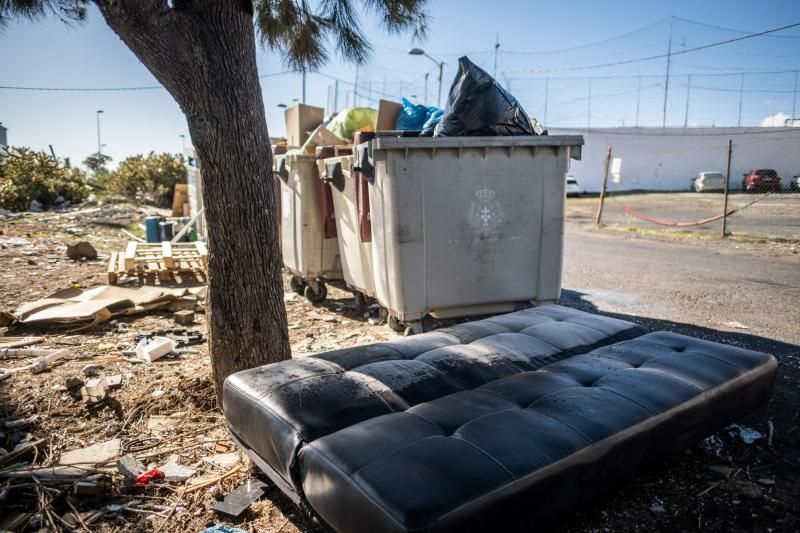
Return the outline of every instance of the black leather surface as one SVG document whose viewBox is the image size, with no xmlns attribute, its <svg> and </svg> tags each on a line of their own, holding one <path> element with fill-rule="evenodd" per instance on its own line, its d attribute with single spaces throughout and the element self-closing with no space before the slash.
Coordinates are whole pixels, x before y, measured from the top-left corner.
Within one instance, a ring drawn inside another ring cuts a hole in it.
<svg viewBox="0 0 800 533">
<path fill-rule="evenodd" d="M 393 342 L 336 351 L 238 373 L 225 382 L 225 412 L 231 432 L 283 487 L 300 495 L 329 526 L 338 531 L 481 531 L 503 529 L 530 530 L 633 475 L 638 467 L 687 446 L 769 398 L 777 364 L 771 356 L 664 332 L 654 333 L 610 345 L 614 341 L 642 333 L 634 325 L 557 306 L 544 306 Z"/>
</svg>

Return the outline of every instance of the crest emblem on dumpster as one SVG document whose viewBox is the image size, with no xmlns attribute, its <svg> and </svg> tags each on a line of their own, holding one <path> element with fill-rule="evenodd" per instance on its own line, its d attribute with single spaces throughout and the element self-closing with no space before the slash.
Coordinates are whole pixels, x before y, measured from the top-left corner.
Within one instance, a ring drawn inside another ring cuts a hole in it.
<svg viewBox="0 0 800 533">
<path fill-rule="evenodd" d="M 484 188 L 476 191 L 475 195 L 476 199 L 471 202 L 469 214 L 469 223 L 473 230 L 481 237 L 485 237 L 493 235 L 504 219 L 504 213 L 502 208 L 499 203 L 495 200 L 496 192 L 488 188 Z"/>
</svg>

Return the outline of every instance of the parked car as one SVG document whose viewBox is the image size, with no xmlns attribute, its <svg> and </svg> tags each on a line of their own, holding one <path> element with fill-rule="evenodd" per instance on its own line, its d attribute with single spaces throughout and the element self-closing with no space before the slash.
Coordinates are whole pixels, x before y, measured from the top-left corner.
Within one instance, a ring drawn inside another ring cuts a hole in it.
<svg viewBox="0 0 800 533">
<path fill-rule="evenodd" d="M 703 171 L 705 172 L 700 172 L 692 179 L 690 191 L 697 192 L 720 191 L 724 190 L 725 177 L 723 173 L 719 171 Z"/>
<path fill-rule="evenodd" d="M 572 176 L 566 176 L 566 196 L 580 196 L 584 192 L 581 188 L 576 178 Z"/>
<path fill-rule="evenodd" d="M 800 192 L 800 174 L 796 175 L 794 175 L 790 180 L 789 186 L 789 190 L 793 192 Z"/>
<path fill-rule="evenodd" d="M 744 178 L 742 182 L 742 188 L 745 192 L 764 191 L 781 191 L 781 178 L 774 169 L 753 169 L 748 173 L 744 174 Z"/>
</svg>

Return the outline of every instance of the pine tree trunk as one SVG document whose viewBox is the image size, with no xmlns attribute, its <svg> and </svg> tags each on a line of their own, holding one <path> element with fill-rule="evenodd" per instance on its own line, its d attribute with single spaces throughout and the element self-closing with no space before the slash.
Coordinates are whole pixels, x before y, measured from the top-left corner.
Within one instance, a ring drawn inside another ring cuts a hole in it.
<svg viewBox="0 0 800 533">
<path fill-rule="evenodd" d="M 211 0 L 175 1 L 170 9 L 163 0 L 127 2 L 123 0 L 96 1 L 109 25 L 175 98 L 186 115 L 192 140 L 201 166 L 205 212 L 209 241 L 208 338 L 216 390 L 221 403 L 222 383 L 227 376 L 238 371 L 291 357 L 283 298 L 282 264 L 275 218 L 275 200 L 272 185 L 272 158 L 256 61 L 252 7 L 249 1 Z"/>
</svg>

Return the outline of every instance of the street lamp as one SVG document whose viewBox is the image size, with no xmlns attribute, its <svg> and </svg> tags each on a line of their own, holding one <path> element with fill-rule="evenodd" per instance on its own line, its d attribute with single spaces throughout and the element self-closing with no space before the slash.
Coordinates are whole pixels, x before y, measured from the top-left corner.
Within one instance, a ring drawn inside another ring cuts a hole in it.
<svg viewBox="0 0 800 533">
<path fill-rule="evenodd" d="M 408 53 L 411 55 L 421 55 L 426 57 L 435 63 L 439 68 L 438 83 L 439 85 L 438 90 L 437 107 L 441 107 L 442 78 L 443 74 L 443 70 L 444 62 L 440 62 L 435 59 L 426 53 L 423 49 L 419 48 L 411 48 Z"/>
<path fill-rule="evenodd" d="M 96 110 L 97 135 L 98 153 L 98 157 L 101 158 L 102 154 L 101 134 L 100 131 L 100 115 L 105 111 L 101 110 Z"/>
</svg>

